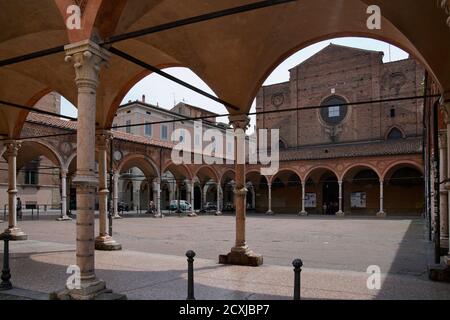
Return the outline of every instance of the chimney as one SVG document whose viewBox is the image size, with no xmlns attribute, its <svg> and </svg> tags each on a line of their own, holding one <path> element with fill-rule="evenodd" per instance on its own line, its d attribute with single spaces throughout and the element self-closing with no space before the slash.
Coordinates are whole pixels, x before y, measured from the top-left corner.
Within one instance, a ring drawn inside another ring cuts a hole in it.
<svg viewBox="0 0 450 320">
<path fill-rule="evenodd" d="M 142 102 L 145 103 L 145 97 L 146 99 L 145 95 L 142 95 Z"/>
</svg>

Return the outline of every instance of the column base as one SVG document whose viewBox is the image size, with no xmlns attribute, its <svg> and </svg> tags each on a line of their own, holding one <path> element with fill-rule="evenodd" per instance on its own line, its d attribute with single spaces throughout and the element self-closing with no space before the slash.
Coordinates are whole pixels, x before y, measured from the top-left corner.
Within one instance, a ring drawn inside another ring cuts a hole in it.
<svg viewBox="0 0 450 320">
<path fill-rule="evenodd" d="M 308 212 L 304 211 L 302 211 L 297 215 L 302 216 L 308 216 L 309 215 Z"/>
<path fill-rule="evenodd" d="M 95 248 L 96 250 L 105 251 L 117 251 L 122 249 L 122 247 L 120 243 L 116 242 L 113 238 L 108 235 L 106 236 L 100 236 L 95 239 Z"/>
<path fill-rule="evenodd" d="M 344 217 L 345 215 L 346 214 L 342 211 L 338 211 L 336 214 L 337 217 Z"/>
<path fill-rule="evenodd" d="M 428 275 L 430 280 L 440 282 L 450 282 L 450 265 L 448 265 L 448 262 L 444 264 L 434 265 L 429 265 L 428 268 Z"/>
<path fill-rule="evenodd" d="M 275 214 L 272 210 L 268 210 L 266 213 L 266 215 L 275 215 Z"/>
<path fill-rule="evenodd" d="M 50 299 L 53 300 L 127 300 L 126 295 L 120 294 L 116 294 L 111 290 L 106 288 L 106 283 L 101 280 L 93 280 L 89 281 L 82 281 L 80 289 L 65 289 L 61 291 L 50 294 Z"/>
<path fill-rule="evenodd" d="M 65 216 L 57 218 L 56 220 L 59 221 L 70 221 L 73 219 L 66 215 Z"/>
<path fill-rule="evenodd" d="M 444 257 L 444 264 L 448 266 L 449 268 L 450 266 L 450 253 Z"/>
<path fill-rule="evenodd" d="M 219 264 L 237 265 L 257 267 L 263 265 L 263 256 L 254 253 L 247 248 L 232 248 L 230 253 L 226 255 L 219 255 Z"/>
<path fill-rule="evenodd" d="M 378 212 L 376 216 L 381 218 L 385 218 L 387 216 L 386 212 L 382 211 Z"/>
<path fill-rule="evenodd" d="M 4 233 L 8 234 L 11 236 L 11 240 L 14 241 L 23 241 L 28 239 L 28 237 L 20 228 L 16 227 L 17 228 L 9 228 L 4 231 Z"/>
</svg>

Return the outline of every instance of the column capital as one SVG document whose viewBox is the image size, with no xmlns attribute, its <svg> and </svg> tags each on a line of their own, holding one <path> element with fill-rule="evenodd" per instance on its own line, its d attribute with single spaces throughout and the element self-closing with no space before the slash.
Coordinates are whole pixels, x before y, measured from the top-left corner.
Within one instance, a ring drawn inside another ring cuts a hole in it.
<svg viewBox="0 0 450 320">
<path fill-rule="evenodd" d="M 99 131 L 96 135 L 96 143 L 99 149 L 105 150 L 107 147 L 110 141 L 113 140 L 113 136 L 112 132 L 107 130 L 102 130 L 104 131 Z"/>
<path fill-rule="evenodd" d="M 17 157 L 19 149 L 21 148 L 21 141 L 17 140 L 6 140 L 8 141 L 4 141 L 4 145 L 6 148 L 5 154 L 8 156 L 13 156 Z"/>
<path fill-rule="evenodd" d="M 249 128 L 250 124 L 250 118 L 246 115 L 231 115 L 229 116 L 229 120 L 230 124 L 235 128 L 233 129 L 242 129 L 244 132 Z"/>
<path fill-rule="evenodd" d="M 108 51 L 104 49 L 94 42 L 90 40 L 86 40 L 67 45 L 65 47 L 66 54 L 65 61 L 73 63 L 76 74 L 75 82 L 79 88 L 84 87 L 96 89 L 99 83 L 99 72 L 101 68 L 109 59 L 111 55 Z"/>
<path fill-rule="evenodd" d="M 248 190 L 245 185 L 240 188 L 236 187 L 234 189 L 234 194 L 237 196 L 246 196 L 248 191 Z"/>
<path fill-rule="evenodd" d="M 161 179 L 158 177 L 157 177 L 153 179 L 153 183 L 155 183 L 160 184 L 161 183 Z"/>
<path fill-rule="evenodd" d="M 60 172 L 61 178 L 67 178 L 68 170 L 66 169 L 60 169 Z"/>
</svg>

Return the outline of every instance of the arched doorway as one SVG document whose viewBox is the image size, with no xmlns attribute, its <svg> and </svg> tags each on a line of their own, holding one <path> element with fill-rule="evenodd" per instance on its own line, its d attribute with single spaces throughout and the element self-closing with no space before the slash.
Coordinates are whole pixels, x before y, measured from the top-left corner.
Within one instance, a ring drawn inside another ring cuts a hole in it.
<svg viewBox="0 0 450 320">
<path fill-rule="evenodd" d="M 194 209 L 197 210 L 201 210 L 202 208 L 202 200 L 203 198 L 201 188 L 199 184 L 195 184 L 194 189 Z"/>
<path fill-rule="evenodd" d="M 324 205 L 324 214 L 329 215 L 334 215 L 338 212 L 339 208 L 339 187 L 337 177 L 333 174 L 328 172 L 322 176 L 320 182 L 322 185 L 322 202 Z"/>
<path fill-rule="evenodd" d="M 319 167 L 314 169 L 307 174 L 306 181 L 307 181 L 305 193 L 308 200 L 306 206 L 307 212 L 312 214 L 335 215 L 339 210 L 339 187 L 337 175 L 330 169 L 322 167 Z"/>
</svg>

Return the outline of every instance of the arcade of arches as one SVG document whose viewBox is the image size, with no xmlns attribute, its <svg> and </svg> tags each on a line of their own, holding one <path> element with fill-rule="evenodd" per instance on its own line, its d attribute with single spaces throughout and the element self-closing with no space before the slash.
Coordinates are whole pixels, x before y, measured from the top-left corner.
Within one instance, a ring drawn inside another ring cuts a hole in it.
<svg viewBox="0 0 450 320">
<path fill-rule="evenodd" d="M 0 67 L 0 99 L 31 107 L 44 95 L 52 91 L 59 92 L 78 108 L 77 132 L 63 143 L 58 139 L 52 139 L 44 156 L 60 168 L 62 198 L 66 193 L 66 181 L 76 148 L 76 163 L 71 183 L 76 190 L 77 223 L 75 236 L 77 264 L 80 268 L 81 288 L 62 292 L 60 296 L 78 299 L 91 299 L 105 290 L 106 283 L 96 278 L 95 270 L 95 243 L 113 247 L 117 245 L 108 233 L 106 226 L 108 149 L 109 141 L 114 134 L 114 149 L 123 151 L 122 159 L 113 160 L 117 175 L 138 167 L 148 185 L 137 187 L 151 194 L 150 182 L 158 201 L 164 181 L 176 181 L 175 185 L 164 185 L 166 193 L 176 188 L 176 199 L 184 193 L 193 195 L 210 182 L 221 183 L 216 192 L 223 201 L 222 208 L 233 199 L 236 213 L 236 236 L 234 245 L 228 254 L 220 256 L 219 261 L 223 263 L 258 266 L 262 264 L 262 256 L 251 251 L 246 240 L 246 208 L 254 206 L 264 211 L 263 194 L 267 193 L 268 212 L 287 207 L 300 212 L 358 213 L 357 208 L 364 204 L 374 212 L 393 214 L 404 211 L 406 205 L 393 192 L 424 195 L 420 188 L 422 157 L 417 149 L 394 157 L 387 153 L 382 157 L 370 155 L 349 160 L 327 157 L 312 161 L 287 151 L 276 176 L 263 178 L 253 173 L 256 168 L 242 164 L 205 170 L 194 166 L 175 166 L 169 162 L 170 146 L 150 144 L 108 132 L 117 109 L 127 91 L 148 72 L 132 63 L 113 55 L 101 43 L 103 39 L 128 32 L 167 22 L 167 18 L 180 19 L 250 3 L 246 0 L 196 1 L 161 0 L 152 2 L 123 0 L 116 2 L 108 0 L 42 0 L 37 2 L 5 0 L 0 13 L 0 59 L 6 59 L 29 52 L 65 45 L 61 52 L 35 59 Z M 289 55 L 316 41 L 341 36 L 365 36 L 390 42 L 407 51 L 423 65 L 435 82 L 437 91 L 443 96 L 441 103 L 445 111 L 450 109 L 450 30 L 448 24 L 449 1 L 409 0 L 336 0 L 305 0 L 288 3 L 191 25 L 120 42 L 113 45 L 154 66 L 186 66 L 200 76 L 221 99 L 228 101 L 229 121 L 234 128 L 246 131 L 249 121 L 245 115 L 263 82 L 274 68 Z M 0 133 L 4 138 L 2 152 L 7 160 L 8 174 L 8 233 L 18 240 L 26 237 L 16 220 L 17 171 L 20 156 L 24 157 L 21 140 L 28 111 L 2 105 L 0 112 Z M 82 30 L 67 30 L 65 23 L 67 5 L 83 3 Z M 379 5 L 382 10 L 383 29 L 367 30 L 367 5 Z M 100 214 L 98 238 L 93 239 L 95 203 L 97 196 Z M 73 130 L 72 123 L 63 128 L 43 125 L 41 132 Z M 448 222 L 448 205 L 442 204 L 441 214 Z M 45 152 L 39 146 L 33 148 L 36 158 Z M 419 212 L 423 203 L 408 203 Z M 440 127 L 450 133 L 447 118 Z M 449 194 L 450 186 L 447 182 L 440 192 Z M 290 191 L 285 197 L 280 197 L 284 187 Z M 430 152 L 430 140 L 425 149 Z"/>
</svg>

